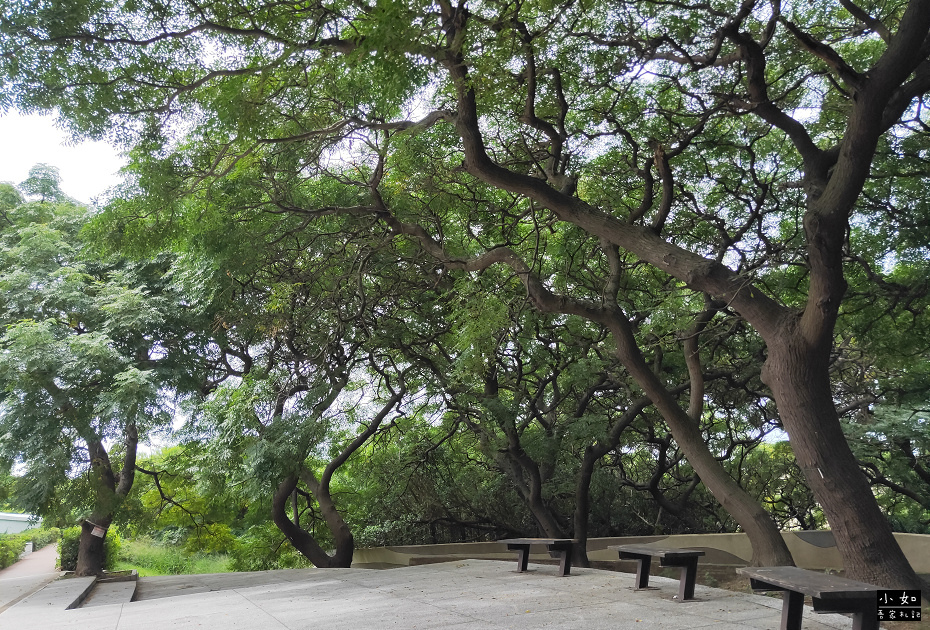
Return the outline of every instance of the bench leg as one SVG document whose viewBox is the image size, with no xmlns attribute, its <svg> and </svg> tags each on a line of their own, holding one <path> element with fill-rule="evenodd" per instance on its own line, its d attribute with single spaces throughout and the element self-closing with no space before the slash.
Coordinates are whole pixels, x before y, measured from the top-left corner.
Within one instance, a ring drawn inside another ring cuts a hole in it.
<svg viewBox="0 0 930 630">
<path fill-rule="evenodd" d="M 874 598 L 831 600 L 813 599 L 813 607 L 815 612 L 829 612 L 852 613 L 853 625 L 853 630 L 879 630 L 879 622 L 877 618 L 876 600 Z"/>
<path fill-rule="evenodd" d="M 803 612 L 803 607 L 804 597 L 802 593 L 791 591 L 783 591 L 783 605 L 780 630 L 801 630 L 801 624 Z"/>
<path fill-rule="evenodd" d="M 550 557 L 559 558 L 560 562 L 559 567 L 559 576 L 568 576 L 570 573 L 572 548 L 567 549 L 561 548 L 563 549 L 549 549 Z"/>
<path fill-rule="evenodd" d="M 648 588 L 648 584 L 651 564 L 651 557 L 645 556 L 637 557 L 636 589 L 644 589 Z"/>
<path fill-rule="evenodd" d="M 879 630 L 879 623 L 874 612 L 856 612 L 853 616 L 853 630 Z"/>
<path fill-rule="evenodd" d="M 523 572 L 527 571 L 530 549 L 530 545 L 517 545 L 509 544 L 508 549 L 517 552 L 517 572 Z"/>
<path fill-rule="evenodd" d="M 681 567 L 679 590 L 679 602 L 689 600 L 694 599 L 694 594 L 696 579 L 697 559 L 693 558 Z"/>
</svg>

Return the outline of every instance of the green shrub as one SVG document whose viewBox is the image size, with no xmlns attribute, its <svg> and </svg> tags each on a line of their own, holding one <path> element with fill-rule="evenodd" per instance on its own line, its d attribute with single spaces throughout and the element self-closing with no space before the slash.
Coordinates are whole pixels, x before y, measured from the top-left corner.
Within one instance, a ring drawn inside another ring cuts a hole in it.
<svg viewBox="0 0 930 630">
<path fill-rule="evenodd" d="M 61 531 L 57 528 L 40 529 L 36 528 L 13 534 L 0 534 L 0 569 L 8 567 L 17 561 L 24 551 L 27 543 L 33 542 L 33 549 L 37 550 L 57 540 Z"/>
<path fill-rule="evenodd" d="M 204 554 L 225 554 L 239 543 L 227 524 L 218 523 L 202 526 L 190 532 L 184 544 L 184 548 L 188 552 Z"/>
<path fill-rule="evenodd" d="M 24 551 L 25 544 L 31 539 L 27 532 L 13 534 L 0 534 L 0 569 L 10 566 L 18 560 Z"/>
<path fill-rule="evenodd" d="M 34 544 L 34 549 L 37 550 L 42 548 L 54 542 L 58 541 L 61 535 L 61 530 L 56 527 L 33 530 L 32 540 Z"/>
<path fill-rule="evenodd" d="M 61 531 L 61 536 L 57 546 L 60 568 L 64 571 L 74 571 L 76 567 L 81 529 L 80 527 L 73 527 Z"/>
<path fill-rule="evenodd" d="M 122 545 L 122 540 L 115 531 L 111 530 L 106 535 L 104 546 L 104 568 L 109 571 L 115 570 L 116 564 L 120 557 Z"/>
<path fill-rule="evenodd" d="M 61 532 L 61 537 L 58 544 L 58 551 L 61 570 L 73 572 L 76 568 L 81 532 L 81 527 L 72 527 Z M 121 541 L 115 530 L 108 531 L 104 543 L 104 570 L 113 570 L 119 558 Z"/>
<path fill-rule="evenodd" d="M 269 523 L 264 525 L 251 527 L 246 533 L 238 538 L 237 543 L 231 548 L 229 553 L 231 560 L 230 568 L 234 571 L 255 571 L 298 568 L 308 568 L 312 566 L 307 559 L 303 556 L 286 540 L 282 541 L 283 536 L 275 526 Z"/>
</svg>

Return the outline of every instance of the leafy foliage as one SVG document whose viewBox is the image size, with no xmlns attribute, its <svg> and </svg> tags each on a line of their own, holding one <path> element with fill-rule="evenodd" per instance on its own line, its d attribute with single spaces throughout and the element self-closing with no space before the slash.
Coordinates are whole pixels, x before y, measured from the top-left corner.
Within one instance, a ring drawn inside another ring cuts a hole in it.
<svg viewBox="0 0 930 630">
<path fill-rule="evenodd" d="M 845 439 L 840 418 L 901 401 L 910 385 L 924 391 L 926 346 L 906 331 L 923 329 L 927 294 L 927 110 L 930 16 L 926 2 L 795 5 L 757 1 L 704 4 L 532 0 L 525 2 L 190 3 L 104 0 L 91 3 L 41 2 L 12 6 L 1 19 L 3 101 L 38 110 L 56 107 L 75 134 L 118 138 L 132 156 L 126 185 L 95 227 L 124 248 L 175 245 L 206 259 L 234 297 L 215 318 L 216 343 L 204 351 L 219 369 L 193 434 L 213 439 L 217 461 L 245 460 L 266 493 L 282 475 L 334 480 L 329 463 L 346 464 L 340 448 L 353 434 L 370 438 L 350 393 L 388 402 L 417 390 L 422 422 L 442 432 L 411 430 L 427 443 L 454 443 L 481 465 L 504 471 L 542 529 L 565 529 L 574 468 L 580 489 L 602 474 L 682 515 L 678 499 L 702 505 L 675 526 L 727 521 L 698 486 L 697 478 L 775 563 L 790 560 L 775 527 L 734 479 L 745 462 L 772 454 L 758 443 L 775 428 L 787 429 L 797 465 L 840 541 L 869 540 L 869 545 L 840 544 L 854 575 L 887 584 L 914 581 Z M 89 366 L 117 361 L 106 328 L 94 328 L 80 342 L 68 341 L 42 318 L 8 338 L 58 346 Z M 790 465 L 785 489 L 747 483 L 772 505 L 807 503 Z M 125 292 L 107 299 L 115 314 L 152 296 Z M 116 320 L 114 326 L 159 325 L 162 312 Z M 128 395 L 147 386 L 141 369 L 121 379 Z M 37 228 L 35 252 L 56 240 Z M 87 269 L 60 276 L 65 287 Z"/>
</svg>

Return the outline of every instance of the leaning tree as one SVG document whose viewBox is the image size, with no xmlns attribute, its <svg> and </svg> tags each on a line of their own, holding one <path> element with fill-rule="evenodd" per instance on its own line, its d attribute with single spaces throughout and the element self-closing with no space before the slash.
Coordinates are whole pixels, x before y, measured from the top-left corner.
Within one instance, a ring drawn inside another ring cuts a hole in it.
<svg viewBox="0 0 930 630">
<path fill-rule="evenodd" d="M 658 1 L 404 2 L 185 3 L 100 1 L 96 3 L 26 2 L 7 8 L 1 17 L 3 98 L 28 109 L 55 107 L 76 134 L 110 134 L 132 146 L 140 198 L 113 210 L 118 221 L 145 216 L 166 229 L 190 218 L 191 198 L 210 199 L 229 209 L 224 190 L 231 181 L 252 183 L 254 193 L 238 207 L 300 214 L 308 220 L 335 214 L 369 217 L 387 233 L 427 251 L 444 270 L 474 273 L 500 263 L 509 267 L 540 310 L 587 318 L 610 331 L 624 366 L 665 419 L 693 468 L 752 538 L 757 562 L 790 561 L 770 520 L 717 465 L 686 409 L 644 360 L 638 318 L 623 300 L 644 267 L 671 277 L 667 297 L 689 303 L 697 333 L 722 310 L 742 316 L 767 345 L 762 377 L 775 401 L 800 467 L 829 520 L 850 575 L 889 586 L 918 584 L 843 436 L 830 378 L 837 320 L 843 313 L 847 271 L 861 265 L 859 233 L 892 234 L 926 223 L 926 201 L 913 193 L 926 186 L 926 93 L 930 86 L 930 1 L 786 4 L 773 0 L 722 1 L 689 6 Z M 555 262 L 588 272 L 588 282 L 562 282 L 550 271 Z M 700 353 L 691 352 L 693 400 L 701 400 Z M 908 251 L 926 251 L 926 230 L 918 230 Z M 882 268 L 869 269 L 874 292 L 884 291 Z M 561 246 L 578 235 L 588 244 L 573 255 Z"/>
</svg>

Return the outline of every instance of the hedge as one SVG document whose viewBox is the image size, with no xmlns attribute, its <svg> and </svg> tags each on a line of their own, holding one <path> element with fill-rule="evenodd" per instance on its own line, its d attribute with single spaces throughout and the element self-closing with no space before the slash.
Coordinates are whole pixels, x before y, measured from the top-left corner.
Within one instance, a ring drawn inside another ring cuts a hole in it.
<svg viewBox="0 0 930 630">
<path fill-rule="evenodd" d="M 58 528 L 41 529 L 37 528 L 14 534 L 0 534 L 0 569 L 6 568 L 19 560 L 24 551 L 26 544 L 31 541 L 35 550 L 39 549 L 58 539 L 61 533 Z"/>
</svg>

